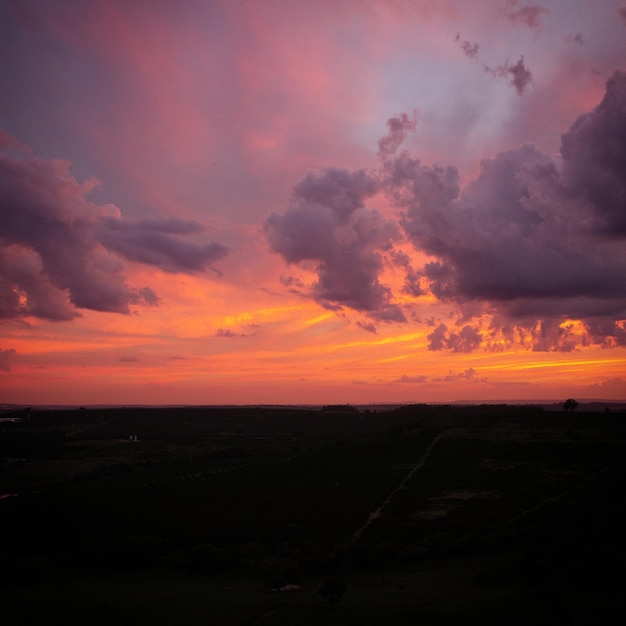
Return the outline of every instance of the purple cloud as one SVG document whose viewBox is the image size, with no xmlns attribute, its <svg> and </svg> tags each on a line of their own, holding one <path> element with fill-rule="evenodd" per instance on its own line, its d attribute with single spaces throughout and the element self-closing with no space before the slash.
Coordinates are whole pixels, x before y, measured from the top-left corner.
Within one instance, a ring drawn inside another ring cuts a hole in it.
<svg viewBox="0 0 626 626">
<path fill-rule="evenodd" d="M 403 269 L 405 273 L 405 281 L 402 288 L 402 292 L 410 295 L 416 297 L 426 294 L 428 292 L 422 287 L 421 280 L 424 275 L 422 271 L 418 271 L 413 268 L 410 261 L 410 257 L 405 253 L 401 251 L 392 251 L 390 257 L 394 265 Z"/>
<path fill-rule="evenodd" d="M 203 230 L 203 226 L 194 221 L 185 221 L 174 218 L 157 220 L 153 219 L 131 220 L 114 217 L 104 217 L 97 222 L 96 239 L 107 248 L 116 252 L 128 260 L 156 266 L 165 271 L 174 273 L 179 272 L 191 273 L 204 271 L 228 254 L 229 250 L 219 243 L 202 244 L 185 240 L 181 236 L 198 233 Z"/>
<path fill-rule="evenodd" d="M 441 323 L 431 334 L 428 335 L 429 343 L 428 349 L 432 351 L 449 350 L 453 352 L 465 353 L 471 352 L 479 347 L 482 340 L 482 335 L 478 328 L 467 325 L 463 327 L 459 333 L 450 332 L 445 324 Z"/>
<path fill-rule="evenodd" d="M 430 351 L 470 352 L 484 344 L 488 350 L 519 341 L 537 351 L 572 351 L 584 342 L 610 346 L 626 345 L 626 177 L 626 74 L 617 71 L 608 82 L 604 99 L 592 112 L 580 116 L 563 136 L 561 163 L 529 143 L 484 160 L 476 178 L 461 189 L 456 167 L 426 164 L 399 147 L 414 125 L 410 116 L 395 116 L 388 124 L 389 132 L 379 145 L 382 164 L 377 172 L 327 170 L 307 176 L 296 188 L 291 204 L 283 215 L 271 214 L 265 224 L 265 234 L 272 249 L 290 263 L 313 261 L 318 279 L 309 295 L 331 311 L 347 306 L 379 320 L 405 320 L 388 287 L 379 281 L 384 259 L 405 272 L 403 291 L 416 297 L 429 292 L 439 300 L 457 305 L 460 315 L 455 331 L 440 323 L 428 337 Z M 363 206 L 375 192 L 383 192 L 397 209 L 397 223 Z M 408 255 L 392 247 L 401 237 L 399 226 L 416 249 L 432 257 L 420 267 L 413 267 Z M 485 316 L 490 320 L 490 328 L 482 330 L 476 321 Z"/>
<path fill-rule="evenodd" d="M 271 249 L 280 254 L 287 263 L 314 262 L 318 279 L 310 295 L 332 311 L 345 306 L 368 314 L 375 319 L 386 321 L 406 321 L 400 308 L 391 301 L 391 288 L 380 283 L 379 276 L 383 268 L 383 255 L 391 250 L 393 242 L 402 237 L 395 221 L 386 219 L 378 211 L 365 208 L 364 202 L 378 191 L 379 185 L 375 176 L 362 170 L 351 172 L 330 167 L 318 174 L 310 174 L 295 188 L 291 204 L 284 214 L 272 213 L 265 222 L 264 231 Z"/>
<path fill-rule="evenodd" d="M 537 350 L 571 350 L 584 341 L 609 346 L 626 344 L 624 321 L 626 317 L 626 178 L 626 142 L 618 139 L 626 136 L 626 74 L 617 71 L 608 82 L 606 95 L 598 107 L 578 119 L 563 137 L 561 170 L 551 157 L 529 144 L 484 160 L 477 178 L 460 191 L 455 168 L 423 165 L 405 152 L 386 164 L 384 186 L 399 211 L 400 224 L 416 248 L 436 258 L 410 273 L 420 278 L 420 284 L 440 300 L 455 302 L 472 317 L 488 313 L 492 320 L 491 332 L 501 332 L 507 340 L 526 340 Z M 430 350 L 468 351 L 480 346 L 480 332 L 468 325 L 457 335 L 442 324 L 429 335 Z M 582 320 L 585 332 L 573 328 L 564 323 L 569 319 Z"/>
<path fill-rule="evenodd" d="M 364 207 L 366 200 L 378 191 L 378 180 L 365 170 L 360 170 L 353 172 L 344 169 L 334 168 L 328 168 L 322 174 L 310 173 L 294 187 L 293 196 L 298 202 L 309 203 L 328 207 L 336 218 L 342 221 L 347 220 L 355 210 Z"/>
<path fill-rule="evenodd" d="M 594 317 L 585 319 L 588 335 L 594 343 L 600 344 L 608 348 L 619 346 L 626 346 L 626 322 L 623 320 L 617 320 Z"/>
<path fill-rule="evenodd" d="M 540 30 L 542 26 L 541 21 L 542 16 L 546 16 L 550 15 L 550 10 L 537 4 L 524 5 L 517 8 L 517 0 L 511 0 L 507 8 L 502 10 L 502 14 L 510 21 L 514 24 L 519 24 L 524 25 L 533 30 Z"/>
<path fill-rule="evenodd" d="M 226 248 L 217 243 L 205 244 L 182 239 L 201 231 L 199 223 L 175 219 L 128 220 L 121 217 L 119 209 L 111 205 L 98 206 L 86 198 L 98 183 L 92 179 L 80 183 L 71 175 L 67 161 L 34 158 L 18 159 L 0 155 L 0 317 L 34 316 L 54 320 L 68 320 L 77 316 L 80 308 L 109 312 L 128 313 L 132 304 L 156 305 L 159 297 L 148 287 L 137 288 L 126 285 L 124 259 L 146 263 L 171 272 L 196 272 L 204 270 L 227 253 Z"/>
<path fill-rule="evenodd" d="M 442 168 L 425 171 L 431 176 L 430 188 L 424 192 L 424 184 L 412 185 L 413 196 L 405 198 L 406 211 L 402 215 L 402 225 L 416 246 L 440 260 L 425 264 L 421 271 L 431 284 L 431 291 L 441 299 L 460 296 L 469 300 L 484 299 L 512 300 L 521 296 L 532 297 L 577 295 L 584 281 L 586 291 L 593 289 L 594 268 L 589 266 L 589 259 L 578 252 L 573 245 L 583 243 L 585 233 L 580 233 L 574 224 L 561 224 L 561 218 L 548 212 L 566 199 L 558 185 L 558 172 L 549 157 L 530 144 L 482 162 L 479 177 L 466 187 L 461 197 L 456 197 L 457 189 L 454 176 Z M 546 206 L 545 201 L 549 196 L 552 205 Z M 570 207 L 570 217 L 575 207 Z"/>
<path fill-rule="evenodd" d="M 562 326 L 561 320 L 549 319 L 542 320 L 538 329 L 534 334 L 533 351 L 538 352 L 558 351 L 561 352 L 570 352 L 576 349 L 579 343 L 579 338 L 574 334 L 571 325 Z"/>
<path fill-rule="evenodd" d="M 626 73 L 616 71 L 607 83 L 606 95 L 596 109 L 578 117 L 568 132 L 562 136 L 561 152 L 563 157 L 563 170 L 565 182 L 569 190 L 591 202 L 594 208 L 594 216 L 597 221 L 596 226 L 607 235 L 622 238 L 626 235 Z"/>
<path fill-rule="evenodd" d="M 371 333 L 376 334 L 377 332 L 376 326 L 370 322 L 369 323 L 365 322 L 357 321 L 356 324 L 358 327 L 366 331 Z"/>
<path fill-rule="evenodd" d="M 520 97 L 524 92 L 528 85 L 533 84 L 533 77 L 531 71 L 524 65 L 524 58 L 522 55 L 515 65 L 509 65 L 508 59 L 504 64 L 497 66 L 491 66 L 485 65 L 484 70 L 496 78 L 504 78 L 508 81 L 510 85 L 514 87 Z"/>
<path fill-rule="evenodd" d="M 412 117 L 404 113 L 388 119 L 387 123 L 388 129 L 388 134 L 379 140 L 379 156 L 383 161 L 394 155 L 404 141 L 409 132 L 415 131 L 417 124 L 417 112 L 414 111 Z"/>
</svg>

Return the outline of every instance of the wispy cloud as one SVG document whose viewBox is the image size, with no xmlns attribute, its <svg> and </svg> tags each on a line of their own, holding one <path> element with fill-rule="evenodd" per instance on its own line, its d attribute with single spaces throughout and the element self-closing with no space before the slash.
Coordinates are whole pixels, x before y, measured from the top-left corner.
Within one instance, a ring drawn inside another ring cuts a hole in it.
<svg viewBox="0 0 626 626">
<path fill-rule="evenodd" d="M 496 78 L 505 78 L 521 97 L 528 86 L 533 84 L 533 77 L 531 71 L 525 65 L 524 58 L 522 55 L 513 66 L 507 61 L 503 64 L 495 66 L 484 65 L 484 71 Z"/>
<path fill-rule="evenodd" d="M 525 26 L 533 30 L 540 30 L 542 27 L 542 19 L 550 15 L 550 10 L 538 4 L 520 5 L 517 0 L 509 0 L 507 7 L 501 10 L 501 14 L 513 24 Z"/>
<path fill-rule="evenodd" d="M 479 51 L 479 44 L 474 42 L 474 44 L 467 40 L 461 40 L 460 32 L 456 34 L 455 41 L 459 46 L 467 57 L 473 60 L 477 59 Z"/>
</svg>

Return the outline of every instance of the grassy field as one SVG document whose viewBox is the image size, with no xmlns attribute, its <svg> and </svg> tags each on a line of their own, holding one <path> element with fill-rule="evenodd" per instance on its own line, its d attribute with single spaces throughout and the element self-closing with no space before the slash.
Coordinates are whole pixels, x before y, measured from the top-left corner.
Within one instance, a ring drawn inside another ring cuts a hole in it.
<svg viewBox="0 0 626 626">
<path fill-rule="evenodd" d="M 239 624 L 523 624 L 587 624 L 614 610 L 620 613 L 626 512 L 621 497 L 625 482 L 626 414 L 544 412 L 532 407 L 446 407 L 412 406 L 385 413 L 256 408 L 123 409 L 32 412 L 30 420 L 0 425 L 0 491 L 2 606 L 14 625 L 56 617 L 70 624 Z M 329 580 L 342 581 L 346 592 L 332 606 L 317 591 Z M 301 588 L 293 592 L 272 591 L 288 583 Z"/>
</svg>

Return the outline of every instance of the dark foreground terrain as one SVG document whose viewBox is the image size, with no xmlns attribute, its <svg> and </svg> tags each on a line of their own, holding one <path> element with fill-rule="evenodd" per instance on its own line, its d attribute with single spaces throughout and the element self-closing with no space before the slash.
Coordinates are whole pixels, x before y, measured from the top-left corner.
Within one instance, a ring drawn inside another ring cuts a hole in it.
<svg viewBox="0 0 626 626">
<path fill-rule="evenodd" d="M 261 408 L 101 409 L 32 412 L 29 420 L 0 422 L 0 591 L 3 623 L 128 624 L 304 625 L 309 624 L 563 624 L 618 623 L 624 620 L 626 505 L 626 413 L 545 412 L 538 408 L 510 406 L 453 407 L 411 406 L 384 413 Z"/>
</svg>

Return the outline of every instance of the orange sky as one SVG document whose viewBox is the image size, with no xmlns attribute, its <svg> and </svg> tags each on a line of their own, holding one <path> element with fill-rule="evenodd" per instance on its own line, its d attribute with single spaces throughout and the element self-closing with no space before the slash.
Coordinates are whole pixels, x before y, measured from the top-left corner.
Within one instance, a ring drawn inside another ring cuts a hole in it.
<svg viewBox="0 0 626 626">
<path fill-rule="evenodd" d="M 590 5 L 584 1 L 384 2 L 249 0 L 180 3 L 100 0 L 79 6 L 68 0 L 44 5 L 26 0 L 0 7 L 0 159 L 0 404 L 287 404 L 530 401 L 572 398 L 626 399 L 626 238 L 623 173 L 612 164 L 626 154 L 626 80 L 613 73 L 626 70 L 626 14 L 619 0 Z M 617 123 L 611 128 L 601 102 L 610 102 Z"/>
<path fill-rule="evenodd" d="M 571 352 L 538 352 L 513 346 L 499 352 L 482 347 L 470 353 L 433 352 L 427 349 L 430 327 L 422 325 L 380 325 L 375 335 L 354 325 L 362 316 L 349 312 L 339 315 L 296 297 L 256 294 L 254 305 L 224 285 L 218 291 L 212 283 L 209 291 L 202 279 L 175 280 L 162 275 L 159 292 L 168 293 L 168 287 L 177 295 L 176 302 L 124 316 L 85 311 L 79 324 L 29 320 L 30 327 L 12 328 L 11 343 L 19 357 L 11 361 L 11 371 L 3 374 L 12 381 L 10 389 L 3 388 L 8 401 L 27 404 L 154 403 L 178 404 L 372 403 L 559 399 L 570 396 L 622 400 L 626 348 L 581 347 Z"/>
</svg>

